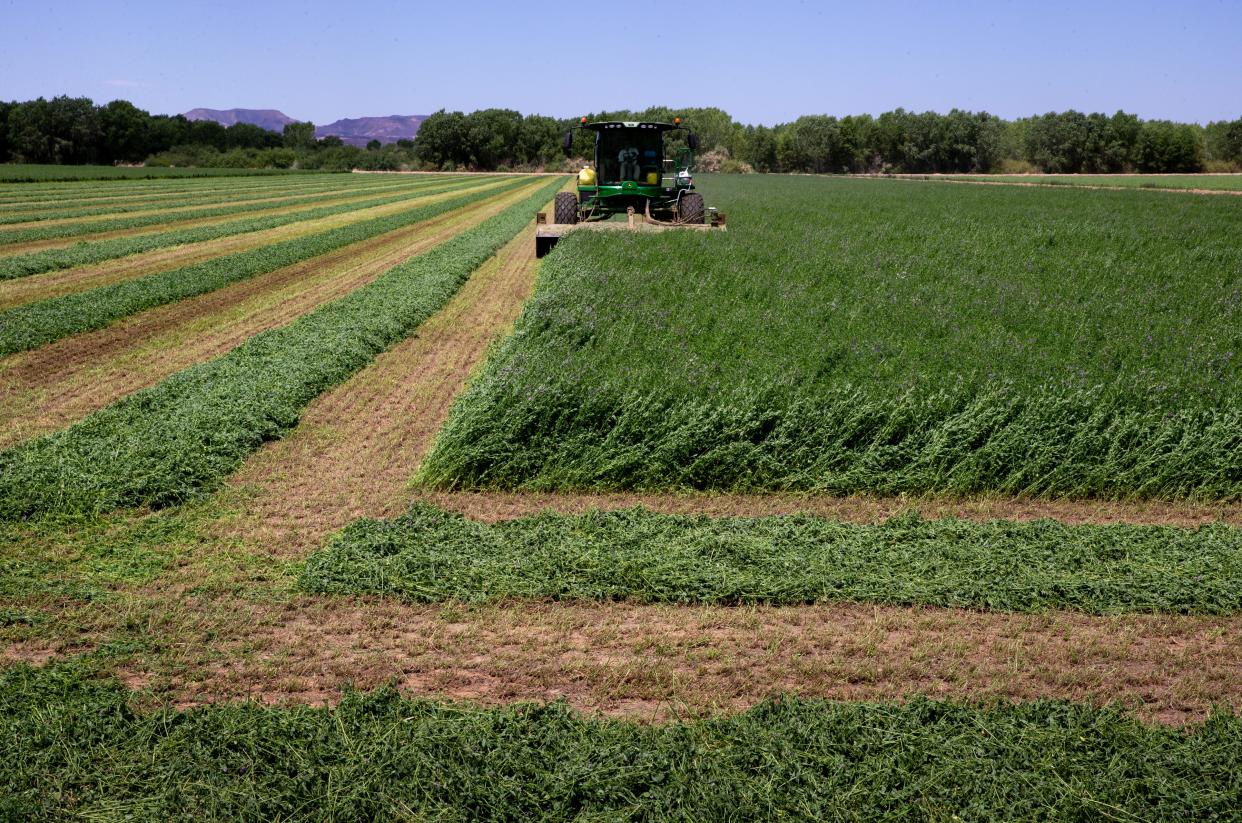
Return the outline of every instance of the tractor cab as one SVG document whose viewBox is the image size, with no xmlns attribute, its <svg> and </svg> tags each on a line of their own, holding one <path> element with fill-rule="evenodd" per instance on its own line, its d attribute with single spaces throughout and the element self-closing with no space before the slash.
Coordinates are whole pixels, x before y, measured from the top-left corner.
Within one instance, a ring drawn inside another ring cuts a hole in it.
<svg viewBox="0 0 1242 823">
<path fill-rule="evenodd" d="M 702 196 L 695 189 L 691 171 L 698 140 L 693 132 L 686 132 L 685 141 L 668 139 L 671 132 L 684 131 L 679 117 L 673 123 L 613 121 L 590 122 L 584 117 L 577 129 L 594 132 L 594 163 L 578 173 L 576 191 L 562 191 L 555 195 L 552 224 L 544 213 L 537 214 L 536 255 L 542 257 L 571 229 L 658 231 L 669 229 L 725 230 L 725 216 L 705 207 Z M 567 156 L 573 150 L 574 130 L 565 132 L 563 146 Z M 608 221 L 615 215 L 627 215 L 624 222 Z"/>
<path fill-rule="evenodd" d="M 663 187 L 666 170 L 663 133 L 673 127 L 657 123 L 618 123 L 595 123 L 589 128 L 595 132 L 595 169 L 598 182 L 605 185 L 623 185 L 627 182 L 649 186 L 659 185 Z M 688 172 L 688 155 L 685 162 Z"/>
<path fill-rule="evenodd" d="M 693 132 L 687 132 L 684 143 L 665 140 L 669 133 L 684 130 L 678 117 L 673 123 L 612 121 L 588 123 L 584 117 L 579 129 L 594 132 L 594 165 L 583 169 L 579 176 L 575 203 L 576 219 L 570 219 L 568 197 L 560 198 L 565 208 L 557 206 L 556 223 L 602 220 L 631 209 L 649 219 L 683 223 L 703 223 L 706 214 L 701 195 L 695 194 L 691 168 L 698 142 Z M 565 133 L 564 147 L 567 153 L 572 149 L 573 130 Z"/>
</svg>

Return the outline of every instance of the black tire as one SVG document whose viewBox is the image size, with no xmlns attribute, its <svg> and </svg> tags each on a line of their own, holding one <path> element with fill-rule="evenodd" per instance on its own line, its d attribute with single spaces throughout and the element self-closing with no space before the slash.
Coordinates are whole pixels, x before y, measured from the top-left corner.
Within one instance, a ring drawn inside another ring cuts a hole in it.
<svg viewBox="0 0 1242 823">
<path fill-rule="evenodd" d="M 576 224 L 578 220 L 578 200 L 577 195 L 571 192 L 561 192 L 556 194 L 554 202 L 554 224 Z"/>
<path fill-rule="evenodd" d="M 702 196 L 698 193 L 690 192 L 682 195 L 679 202 L 679 208 L 678 221 L 683 223 L 700 224 L 704 223 L 706 211 Z"/>
</svg>

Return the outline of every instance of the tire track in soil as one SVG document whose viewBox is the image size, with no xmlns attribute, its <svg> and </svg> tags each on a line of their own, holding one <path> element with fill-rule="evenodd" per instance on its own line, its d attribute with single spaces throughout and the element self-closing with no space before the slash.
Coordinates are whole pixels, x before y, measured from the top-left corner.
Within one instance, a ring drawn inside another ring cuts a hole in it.
<svg viewBox="0 0 1242 823">
<path fill-rule="evenodd" d="M 445 241 L 529 194 L 532 184 L 498 198 L 474 204 L 418 224 L 197 297 L 149 310 L 101 330 L 71 337 L 32 351 L 13 355 L 0 365 L 0 423 L 0 448 L 8 448 L 29 438 L 62 428 L 96 410 L 193 365 L 220 356 L 261 331 L 286 324 L 328 302 L 375 280 L 388 269 Z"/>
<path fill-rule="evenodd" d="M 1101 703 L 1121 700 L 1147 719 L 1176 724 L 1203 717 L 1213 704 L 1242 705 L 1242 656 L 1231 639 L 1242 627 L 1242 617 L 1211 618 L 1158 615 L 1094 616 L 1069 613 L 1030 615 L 848 604 L 747 608 L 509 601 L 485 606 L 405 604 L 392 599 L 300 596 L 283 605 L 229 600 L 198 626 L 222 645 L 211 661 L 178 661 L 178 671 L 133 670 L 132 683 L 149 684 L 154 676 L 185 704 L 247 696 L 273 702 L 333 701 L 346 681 L 364 687 L 391 681 L 417 695 L 498 703 L 564 697 L 583 710 L 660 719 L 685 711 L 738 710 L 777 692 L 837 699 L 888 701 L 916 693 L 961 699 L 1057 697 Z M 526 230 L 413 337 L 310 406 L 295 432 L 258 452 L 230 482 L 252 491 L 239 517 L 212 526 L 212 538 L 284 558 L 304 556 L 331 532 L 358 516 L 391 516 L 419 497 L 491 520 L 545 509 L 572 510 L 643 503 L 656 509 L 717 514 L 760 514 L 809 510 L 830 516 L 883 519 L 913 501 L 716 496 L 430 494 L 406 489 L 409 480 L 487 344 L 512 324 L 530 291 L 534 266 Z M 1177 504 L 1080 504 L 1052 501 L 981 501 L 938 504 L 961 515 L 989 518 L 1021 514 L 1093 521 L 1145 517 L 1155 522 L 1209 518 L 1209 509 Z M 163 598 L 187 594 L 175 583 Z"/>
<path fill-rule="evenodd" d="M 430 195 L 419 195 L 415 189 L 410 198 L 396 203 L 308 220 L 254 232 L 243 232 L 201 242 L 171 246 L 91 264 L 0 281 L 0 310 L 44 299 L 76 293 L 210 260 L 227 255 L 381 217 L 413 207 L 420 206 L 503 185 L 504 181 L 482 182 L 482 184 Z"/>
<path fill-rule="evenodd" d="M 1188 501 L 1131 500 L 1092 500 L 1013 498 L 982 498 L 838 496 L 824 494 L 644 493 L 613 493 L 474 491 L 446 492 L 417 490 L 417 498 L 489 523 L 552 511 L 563 513 L 583 513 L 592 509 L 613 510 L 642 506 L 660 513 L 720 517 L 757 517 L 793 514 L 806 514 L 853 523 L 873 524 L 913 510 L 928 518 L 953 517 L 976 521 L 1004 520 L 1023 521 L 1050 519 L 1070 524 L 1149 524 L 1190 528 L 1220 522 L 1242 528 L 1242 502 L 1201 503 Z"/>
<path fill-rule="evenodd" d="M 535 269 L 532 250 L 520 244 L 526 230 L 469 281 L 448 306 L 407 340 L 309 407 L 295 433 L 257 453 L 234 480 L 266 489 L 253 504 L 258 509 L 249 522 L 278 553 L 300 555 L 317 547 L 325 536 L 357 516 L 393 516 L 414 500 L 424 500 L 489 523 L 550 510 L 568 513 L 643 506 L 659 512 L 711 516 L 764 516 L 801 513 L 860 523 L 875 523 L 915 509 L 926 517 L 957 517 L 979 521 L 1053 519 L 1068 523 L 1138 523 L 1191 527 L 1218 522 L 1242 527 L 1242 501 L 1206 503 L 1188 501 L 840 496 L 805 494 L 668 493 L 664 494 L 602 493 L 443 492 L 409 487 L 409 481 L 447 416 L 449 405 L 483 357 L 488 343 L 510 328 L 530 292 Z"/>
<path fill-rule="evenodd" d="M 333 702 L 346 682 L 365 688 L 392 680 L 412 694 L 495 703 L 564 697 L 580 709 L 655 720 L 691 713 L 742 709 L 776 692 L 850 700 L 899 700 L 913 693 L 961 699 L 1058 697 L 1095 703 L 1122 701 L 1145 719 L 1177 724 L 1204 717 L 1214 703 L 1242 707 L 1242 658 L 1235 643 L 1242 619 L 1151 615 L 1012 614 L 851 604 L 783 607 L 704 607 L 602 603 L 506 602 L 481 606 L 404 604 L 394 599 L 292 596 L 283 604 L 268 597 L 199 597 L 192 592 L 194 569 L 184 566 L 180 577 L 158 579 L 141 593 L 174 633 L 212 641 L 179 644 L 176 653 L 135 658 L 119 671 L 132 687 L 154 686 L 183 705 L 246 698 L 275 702 Z M 292 558 L 318 546 L 325 535 L 359 515 L 394 515 L 419 496 L 493 520 L 548 508 L 572 510 L 643 503 L 667 511 L 755 514 L 810 510 L 831 516 L 885 517 L 920 501 L 826 498 L 707 496 L 435 494 L 407 491 L 406 484 L 446 416 L 450 404 L 493 340 L 510 327 L 532 287 L 535 269 L 528 228 L 471 277 L 450 303 L 409 338 L 309 407 L 296 430 L 255 454 L 229 482 L 248 492 L 240 514 L 208 527 L 207 542 Z M 968 501 L 938 504 L 975 516 L 1056 515 L 1066 518 L 1150 517 L 1158 523 L 1205 516 L 1209 509 L 1177 504 L 1081 504 L 1053 501 Z M 9 647 L 9 659 L 40 659 L 55 651 L 44 639 Z"/>
<path fill-rule="evenodd" d="M 296 429 L 283 439 L 268 444 L 248 460 L 230 482 L 235 486 L 259 486 L 262 493 L 248 501 L 249 512 L 228 527 L 283 554 L 300 554 L 319 544 L 325 535 L 361 515 L 394 515 L 409 503 L 408 482 L 447 415 L 450 405 L 491 344 L 511 327 L 533 287 L 538 264 L 534 256 L 533 221 L 468 279 L 451 301 L 417 330 L 340 386 L 317 399 L 305 411 Z"/>
<path fill-rule="evenodd" d="M 175 654 L 130 660 L 118 673 L 134 688 L 152 688 L 183 706 L 251 698 L 270 703 L 335 703 L 346 684 L 365 689 L 391 682 L 412 695 L 496 704 L 564 698 L 580 710 L 661 721 L 679 715 L 743 710 L 777 693 L 853 701 L 903 700 L 914 694 L 958 700 L 1056 698 L 1096 704 L 1119 702 L 1147 721 L 1176 724 L 1202 720 L 1216 705 L 1242 710 L 1242 661 L 1235 640 L 1242 628 L 1242 618 L 1207 618 L 1163 615 L 1089 616 L 1074 613 L 1010 614 L 843 603 L 800 607 L 709 607 L 567 602 L 417 605 L 381 598 L 301 597 L 280 604 L 259 598 L 202 599 L 191 595 L 172 608 L 155 599 L 146 606 L 174 621 L 160 629 L 188 639 Z M 56 652 L 41 641 L 9 648 L 7 657 L 39 661 Z"/>
</svg>

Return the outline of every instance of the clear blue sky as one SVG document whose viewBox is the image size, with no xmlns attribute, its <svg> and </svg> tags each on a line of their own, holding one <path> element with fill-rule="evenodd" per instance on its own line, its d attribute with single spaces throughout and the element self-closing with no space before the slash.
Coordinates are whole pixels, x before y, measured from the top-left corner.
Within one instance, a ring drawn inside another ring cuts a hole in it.
<svg viewBox="0 0 1242 823">
<path fill-rule="evenodd" d="M 982 109 L 1007 117 L 1074 108 L 1198 122 L 1242 116 L 1242 0 L 1187 0 L 1183 2 L 967 2 L 818 3 L 807 0 L 684 3 L 382 2 L 150 2 L 69 2 L 0 0 L 5 36 L 0 51 L 0 99 L 71 94 L 105 101 L 120 97 L 158 114 L 200 107 L 278 108 L 291 116 L 323 123 L 345 116 L 428 113 L 441 108 L 468 110 L 496 106 L 563 117 L 600 109 L 704 105 L 721 106 L 742 122 L 774 124 L 807 113 L 876 113 L 900 106 L 915 110 Z"/>
</svg>

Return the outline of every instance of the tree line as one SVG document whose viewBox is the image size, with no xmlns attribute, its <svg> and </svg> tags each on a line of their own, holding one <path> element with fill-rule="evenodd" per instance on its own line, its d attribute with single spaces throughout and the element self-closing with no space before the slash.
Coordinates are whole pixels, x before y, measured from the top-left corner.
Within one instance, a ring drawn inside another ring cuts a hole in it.
<svg viewBox="0 0 1242 823">
<path fill-rule="evenodd" d="M 122 99 L 96 106 L 90 98 L 61 96 L 22 102 L 0 102 L 0 161 L 42 164 L 130 164 L 258 168 L 292 168 L 338 170 L 354 168 L 394 170 L 415 163 L 413 141 L 405 140 L 383 147 L 375 140 L 365 149 L 345 144 L 339 137 L 315 138 L 313 122 L 290 122 L 280 134 L 243 122 L 226 127 L 211 120 L 189 120 L 181 115 L 153 115 Z"/>
<path fill-rule="evenodd" d="M 677 116 L 700 137 L 700 168 L 710 171 L 834 173 L 946 173 L 1039 171 L 1057 173 L 1242 171 L 1242 118 L 1203 125 L 1144 119 L 1121 111 L 1112 115 L 1066 111 L 1008 120 L 981 111 L 915 112 L 899 109 L 878 115 L 808 115 L 774 126 L 740 124 L 720 108 L 652 109 L 588 113 L 588 120 L 670 120 Z M 246 123 L 225 127 L 212 121 L 190 121 L 180 115 L 152 115 L 121 99 L 97 107 L 89 98 L 60 97 L 0 104 L 0 162 L 180 165 L 333 169 L 518 170 L 568 170 L 592 154 L 589 133 L 575 132 L 570 159 L 562 153 L 562 135 L 579 121 L 493 108 L 468 113 L 440 110 L 424 120 L 415 140 L 358 148 L 333 137 L 315 139 L 313 123 L 291 123 L 279 134 Z"/>
</svg>

